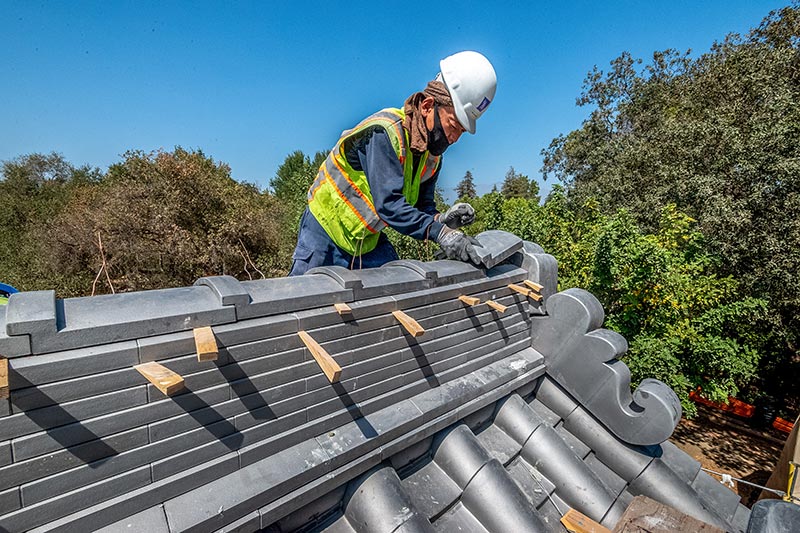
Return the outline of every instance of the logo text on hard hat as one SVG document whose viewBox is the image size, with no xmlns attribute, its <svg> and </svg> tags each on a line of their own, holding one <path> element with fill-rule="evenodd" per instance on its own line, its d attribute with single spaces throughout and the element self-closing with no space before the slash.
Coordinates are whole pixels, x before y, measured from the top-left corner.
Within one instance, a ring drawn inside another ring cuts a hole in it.
<svg viewBox="0 0 800 533">
<path fill-rule="evenodd" d="M 477 107 L 478 111 L 479 111 L 483 112 L 490 103 L 490 101 L 488 98 L 484 97 L 480 104 Z"/>
</svg>

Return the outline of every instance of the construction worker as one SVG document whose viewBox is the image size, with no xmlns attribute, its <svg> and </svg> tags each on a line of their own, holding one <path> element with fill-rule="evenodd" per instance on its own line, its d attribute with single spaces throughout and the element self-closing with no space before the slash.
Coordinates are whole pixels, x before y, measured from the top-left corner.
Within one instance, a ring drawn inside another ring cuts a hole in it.
<svg viewBox="0 0 800 533">
<path fill-rule="evenodd" d="M 382 231 L 387 226 L 417 239 L 427 239 L 437 242 L 446 258 L 479 263 L 479 258 L 473 247 L 473 241 L 457 229 L 474 221 L 476 211 L 468 204 L 460 202 L 443 214 L 437 212 L 434 200 L 435 185 L 441 169 L 441 155 L 466 131 L 474 134 L 476 122 L 493 100 L 496 89 L 496 74 L 490 62 L 478 52 L 464 51 L 450 56 L 440 61 L 440 72 L 423 91 L 409 96 L 402 109 L 390 108 L 379 111 L 343 134 L 320 168 L 317 176 L 308 193 L 308 206 L 301 218 L 299 234 L 290 275 L 301 275 L 311 268 L 326 265 L 338 265 L 350 268 L 374 268 L 399 257 Z"/>
</svg>

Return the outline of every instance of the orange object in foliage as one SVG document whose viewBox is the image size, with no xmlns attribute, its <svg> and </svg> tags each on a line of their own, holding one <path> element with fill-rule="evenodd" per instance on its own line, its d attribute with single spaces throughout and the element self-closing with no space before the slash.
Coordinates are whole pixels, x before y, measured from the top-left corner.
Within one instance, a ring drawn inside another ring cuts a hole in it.
<svg viewBox="0 0 800 533">
<path fill-rule="evenodd" d="M 791 433 L 794 426 L 794 423 L 784 419 L 780 417 L 776 417 L 772 424 L 773 428 L 786 433 Z"/>
<path fill-rule="evenodd" d="M 700 393 L 700 387 L 695 391 L 691 391 L 689 395 L 692 400 L 698 403 L 740 416 L 745 418 L 749 418 L 753 416 L 755 411 L 755 407 L 747 403 L 741 401 L 733 397 L 729 397 L 727 403 L 714 402 L 703 397 Z"/>
</svg>

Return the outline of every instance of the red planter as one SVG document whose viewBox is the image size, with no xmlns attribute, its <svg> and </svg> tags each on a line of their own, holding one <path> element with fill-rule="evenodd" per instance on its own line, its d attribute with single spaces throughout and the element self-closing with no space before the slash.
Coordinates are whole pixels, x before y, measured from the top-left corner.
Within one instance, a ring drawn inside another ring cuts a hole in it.
<svg viewBox="0 0 800 533">
<path fill-rule="evenodd" d="M 751 418 L 755 411 L 755 407 L 747 403 L 741 401 L 733 397 L 729 397 L 727 403 L 713 402 L 703 397 L 700 393 L 699 388 L 695 391 L 691 391 L 689 395 L 692 400 L 698 403 L 726 412 L 731 413 L 744 418 Z"/>
</svg>

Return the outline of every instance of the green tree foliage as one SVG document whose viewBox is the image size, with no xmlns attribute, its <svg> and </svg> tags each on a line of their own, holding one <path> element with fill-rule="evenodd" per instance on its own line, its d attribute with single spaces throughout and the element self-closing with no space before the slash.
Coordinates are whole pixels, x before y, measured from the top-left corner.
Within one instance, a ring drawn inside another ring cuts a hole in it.
<svg viewBox="0 0 800 533">
<path fill-rule="evenodd" d="M 295 236 L 297 223 L 307 203 L 307 196 L 308 190 L 316 177 L 320 166 L 327 156 L 327 152 L 317 152 L 312 160 L 309 156 L 298 150 L 288 155 L 277 170 L 275 175 L 270 181 L 270 187 L 275 197 L 281 202 L 287 213 L 287 222 L 295 221 Z"/>
<path fill-rule="evenodd" d="M 690 411 L 693 407 L 688 401 L 689 388 L 701 387 L 705 395 L 717 401 L 725 401 L 749 383 L 757 367 L 761 345 L 752 338 L 747 329 L 766 319 L 767 305 L 766 300 L 740 297 L 736 280 L 731 277 L 720 277 L 715 274 L 712 259 L 703 251 L 702 236 L 690 227 L 693 221 L 670 205 L 664 209 L 658 231 L 653 234 L 642 234 L 629 214 L 622 210 L 605 223 L 597 241 L 589 289 L 604 302 L 607 315 L 606 325 L 632 340 L 628 357 L 634 374 L 640 378 L 651 376 L 661 379 L 675 388 Z"/>
<path fill-rule="evenodd" d="M 765 300 L 740 296 L 740 282 L 731 276 L 719 276 L 716 271 L 720 262 L 707 252 L 703 236 L 697 231 L 693 220 L 670 204 L 664 208 L 656 232 L 643 231 L 629 212 L 622 210 L 611 215 L 603 215 L 596 201 L 588 199 L 581 205 L 572 202 L 563 188 L 556 186 L 544 204 L 516 197 L 506 198 L 495 191 L 474 201 L 478 211 L 477 221 L 467 230 L 472 234 L 489 229 L 503 229 L 540 244 L 559 261 L 559 290 L 577 286 L 589 290 L 599 298 L 607 313 L 605 326 L 624 335 L 631 345 L 625 360 L 631 369 L 634 384 L 646 377 L 655 377 L 671 385 L 678 393 L 687 414 L 692 415 L 696 409 L 687 396 L 692 389 L 700 386 L 711 399 L 724 400 L 751 386 L 760 357 L 768 352 L 769 343 L 762 334 L 769 329 L 771 317 Z"/>
<path fill-rule="evenodd" d="M 477 198 L 477 191 L 475 187 L 474 180 L 471 172 L 467 170 L 463 178 L 457 185 L 455 189 L 456 197 L 462 200 L 467 200 Z"/>
<path fill-rule="evenodd" d="M 578 104 L 589 107 L 592 112 L 581 128 L 556 138 L 544 152 L 543 175 L 557 177 L 567 186 L 569 201 L 577 206 L 594 197 L 605 215 L 624 207 L 641 227 L 654 234 L 660 230 L 662 207 L 672 204 L 696 221 L 696 228 L 704 237 L 702 248 L 708 257 L 725 258 L 707 267 L 721 279 L 736 278 L 738 293 L 769 303 L 769 311 L 754 313 L 770 317 L 760 322 L 759 336 L 770 341 L 760 348 L 764 365 L 758 375 L 764 388 L 799 377 L 797 358 L 798 332 L 800 328 L 800 167 L 800 23 L 800 5 L 794 4 L 769 14 L 760 25 L 743 36 L 732 34 L 697 58 L 671 50 L 656 53 L 647 65 L 625 53 L 613 61 L 607 73 L 595 68 L 586 79 Z M 798 394 L 776 389 L 771 392 L 777 396 Z"/>
<path fill-rule="evenodd" d="M 517 173 L 512 165 L 506 173 L 501 189 L 501 194 L 507 198 L 522 198 L 539 202 L 539 187 L 535 180 L 529 179 L 526 175 Z"/>
<path fill-rule="evenodd" d="M 14 199 L 3 204 L 2 239 L 13 252 L 2 257 L 5 280 L 25 290 L 55 289 L 62 297 L 104 292 L 134 290 L 191 285 L 199 276 L 228 274 L 244 279 L 285 273 L 286 259 L 278 260 L 277 245 L 280 240 L 282 209 L 273 197 L 259 193 L 256 187 L 234 181 L 227 165 L 215 162 L 199 151 L 190 152 L 177 147 L 174 152 L 128 152 L 104 174 L 89 168 L 74 168 L 58 156 L 34 155 L 4 163 L 1 186 L 4 198 Z"/>
<path fill-rule="evenodd" d="M 48 261 L 49 249 L 40 241 L 40 236 L 52 232 L 51 222 L 58 217 L 76 190 L 98 183 L 102 177 L 99 170 L 87 166 L 76 168 L 58 154 L 53 153 L 48 155 L 32 154 L 3 162 L 0 177 L 0 246 L 3 252 L 0 256 L 0 273 L 3 282 L 9 283 L 22 290 L 31 290 L 60 286 L 66 281 L 59 271 L 48 268 L 42 264 Z"/>
</svg>

